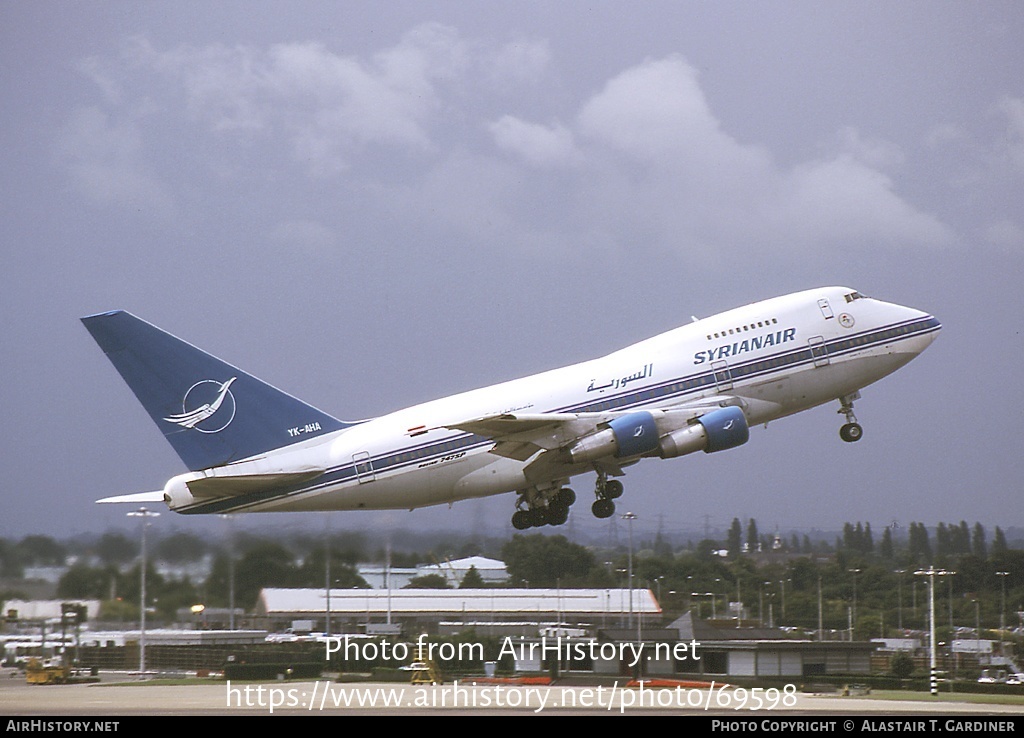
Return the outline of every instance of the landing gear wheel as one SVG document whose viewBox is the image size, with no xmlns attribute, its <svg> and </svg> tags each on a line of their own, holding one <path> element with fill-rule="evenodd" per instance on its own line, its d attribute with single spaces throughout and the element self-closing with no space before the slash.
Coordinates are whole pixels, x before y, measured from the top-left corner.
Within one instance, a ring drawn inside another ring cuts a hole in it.
<svg viewBox="0 0 1024 738">
<path fill-rule="evenodd" d="M 554 502 L 567 508 L 571 506 L 576 500 L 576 494 L 570 487 L 564 487 L 559 490 L 559 492 L 555 495 Z"/>
<path fill-rule="evenodd" d="M 541 527 L 549 523 L 548 509 L 538 507 L 529 511 L 530 518 L 533 526 L 536 527 Z"/>
<path fill-rule="evenodd" d="M 529 511 L 525 510 L 517 510 L 512 517 L 512 526 L 518 530 L 524 530 L 529 529 L 532 525 L 531 515 Z"/>
<path fill-rule="evenodd" d="M 855 442 L 861 439 L 863 435 L 863 428 L 857 423 L 847 423 L 841 427 L 840 432 L 841 439 L 846 442 Z"/>
<path fill-rule="evenodd" d="M 602 519 L 611 517 L 615 511 L 615 504 L 611 500 L 605 499 L 599 499 L 594 502 L 592 506 L 592 511 L 595 517 Z"/>
<path fill-rule="evenodd" d="M 605 484 L 604 491 L 605 497 L 609 500 L 613 500 L 618 498 L 623 494 L 624 488 L 622 483 L 617 480 L 608 480 Z"/>
<path fill-rule="evenodd" d="M 555 503 L 550 505 L 549 506 L 547 512 L 547 523 L 553 526 L 558 526 L 567 522 L 569 511 L 568 506 Z"/>
</svg>

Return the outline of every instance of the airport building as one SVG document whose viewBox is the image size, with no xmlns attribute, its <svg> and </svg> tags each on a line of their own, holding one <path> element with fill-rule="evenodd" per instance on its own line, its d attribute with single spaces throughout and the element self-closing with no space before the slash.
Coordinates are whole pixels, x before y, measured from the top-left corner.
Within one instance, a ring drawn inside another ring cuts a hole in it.
<svg viewBox="0 0 1024 738">
<path fill-rule="evenodd" d="M 386 589 L 390 585 L 390 589 L 400 589 L 408 585 L 413 578 L 433 574 L 443 577 L 450 587 L 459 587 L 470 569 L 475 569 L 483 582 L 488 586 L 504 584 L 508 579 L 508 573 L 504 561 L 479 556 L 473 556 L 454 560 L 447 560 L 443 563 L 424 564 L 414 567 L 387 567 L 383 565 L 361 564 L 357 565 L 357 572 L 373 589 Z"/>
<path fill-rule="evenodd" d="M 312 631 L 359 634 L 373 631 L 376 624 L 400 625 L 405 634 L 437 633 L 441 622 L 473 623 L 483 630 L 490 623 L 498 634 L 502 623 L 563 623 L 580 627 L 607 627 L 636 617 L 651 628 L 660 622 L 663 610 L 649 589 L 531 589 L 509 588 L 461 589 L 401 589 L 397 590 L 351 589 L 344 590 L 265 588 L 260 592 L 254 615 L 254 625 L 272 631 L 285 631 L 296 621 L 312 621 Z"/>
</svg>

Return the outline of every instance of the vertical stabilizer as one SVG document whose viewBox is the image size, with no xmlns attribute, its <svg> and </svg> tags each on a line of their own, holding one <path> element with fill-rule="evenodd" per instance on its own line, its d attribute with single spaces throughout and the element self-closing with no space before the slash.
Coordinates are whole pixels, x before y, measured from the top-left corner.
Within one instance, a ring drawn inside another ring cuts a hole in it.
<svg viewBox="0 0 1024 738">
<path fill-rule="evenodd" d="M 124 311 L 113 311 L 82 318 L 83 323 L 178 454 L 190 470 L 206 469 L 260 454 L 350 426 L 233 366 Z"/>
</svg>

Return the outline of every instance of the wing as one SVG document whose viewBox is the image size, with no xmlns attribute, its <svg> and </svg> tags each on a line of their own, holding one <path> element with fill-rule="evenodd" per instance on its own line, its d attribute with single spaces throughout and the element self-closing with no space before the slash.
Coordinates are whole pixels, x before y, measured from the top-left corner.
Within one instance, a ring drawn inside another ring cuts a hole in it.
<svg viewBox="0 0 1024 738">
<path fill-rule="evenodd" d="M 573 470 L 579 471 L 580 464 L 567 452 L 583 440 L 615 426 L 617 421 L 642 414 L 650 415 L 651 428 L 658 436 L 689 425 L 705 414 L 723 407 L 744 405 L 738 397 L 718 395 L 667 408 L 635 408 L 631 410 L 584 413 L 499 414 L 448 424 L 441 427 L 473 433 L 495 441 L 490 453 L 523 462 L 530 461 L 526 469 L 528 479 L 561 476 Z M 587 466 L 598 464 L 614 474 L 621 474 L 621 464 L 631 462 L 630 457 L 644 454 L 617 454 L 611 452 L 599 459 L 588 460 Z"/>
</svg>

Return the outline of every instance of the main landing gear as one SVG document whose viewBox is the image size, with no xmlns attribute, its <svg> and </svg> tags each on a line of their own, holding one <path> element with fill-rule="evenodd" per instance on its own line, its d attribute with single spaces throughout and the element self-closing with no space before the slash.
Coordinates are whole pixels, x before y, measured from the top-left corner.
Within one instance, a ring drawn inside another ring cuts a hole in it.
<svg viewBox="0 0 1024 738">
<path fill-rule="evenodd" d="M 592 504 L 592 512 L 594 516 L 600 519 L 605 519 L 614 515 L 615 509 L 615 505 L 613 501 L 622 495 L 623 491 L 623 484 L 617 480 L 608 480 L 605 474 L 599 472 L 595 488 L 596 501 Z"/>
<path fill-rule="evenodd" d="M 861 439 L 863 435 L 863 430 L 860 424 L 856 420 L 853 410 L 853 404 L 855 400 L 860 398 L 860 392 L 853 393 L 839 398 L 842 407 L 837 412 L 844 415 L 847 421 L 840 429 L 840 436 L 843 441 L 848 442 L 855 442 Z"/>
<path fill-rule="evenodd" d="M 576 500 L 576 493 L 570 487 L 563 487 L 546 499 L 538 493 L 528 494 L 521 494 L 517 502 L 517 509 L 512 518 L 513 527 L 519 530 L 524 530 L 534 527 L 541 527 L 545 525 L 559 526 L 567 521 L 570 507 Z"/>
<path fill-rule="evenodd" d="M 576 493 L 570 487 L 562 487 L 556 491 L 531 489 L 520 494 L 511 521 L 514 528 L 521 530 L 548 525 L 559 526 L 567 522 L 570 507 L 576 500 Z M 616 510 L 614 500 L 622 496 L 624 489 L 622 483 L 615 479 L 608 479 L 605 473 L 599 472 L 595 487 L 596 500 L 592 505 L 592 512 L 596 518 L 605 519 L 613 516 Z"/>
</svg>

